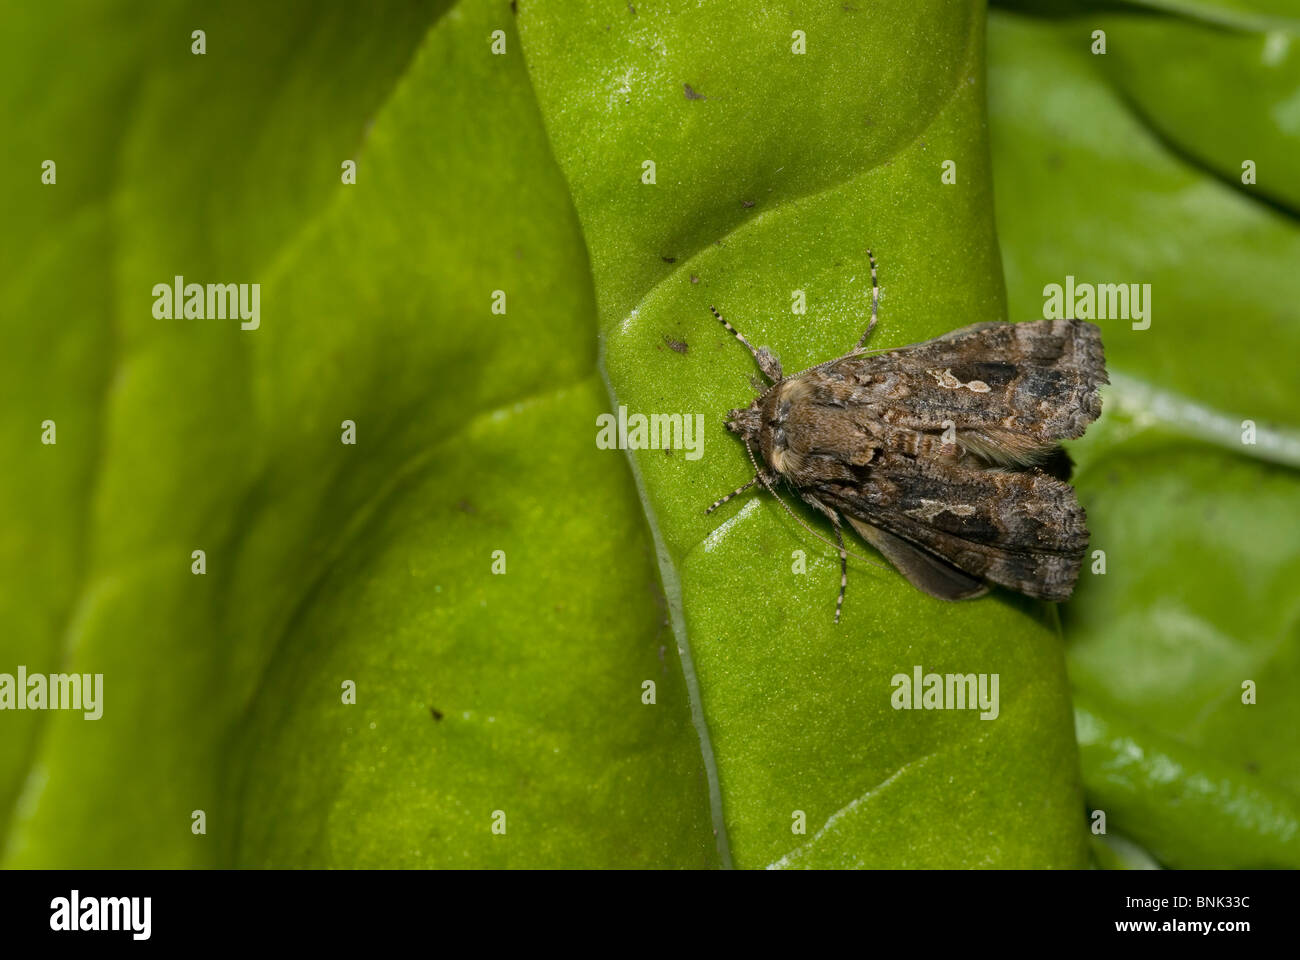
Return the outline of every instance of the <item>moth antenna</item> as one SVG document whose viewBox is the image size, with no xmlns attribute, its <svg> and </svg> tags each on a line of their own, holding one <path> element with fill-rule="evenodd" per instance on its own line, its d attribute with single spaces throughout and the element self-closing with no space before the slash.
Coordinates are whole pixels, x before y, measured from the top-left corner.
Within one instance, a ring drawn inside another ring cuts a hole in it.
<svg viewBox="0 0 1300 960">
<path fill-rule="evenodd" d="M 870 263 L 872 286 L 871 318 L 867 327 L 854 349 L 854 353 L 861 352 L 872 333 L 878 321 L 879 287 L 877 276 L 877 265 L 872 251 L 868 248 L 867 253 Z"/>
<path fill-rule="evenodd" d="M 880 353 L 903 348 L 897 347 L 883 348 L 867 351 L 863 349 L 878 322 L 879 299 L 880 288 L 878 281 L 877 261 L 869 248 L 866 252 L 870 263 L 872 286 L 872 299 L 871 318 L 865 331 L 856 345 L 848 354 L 826 361 L 787 377 L 781 371 L 779 365 L 770 371 L 767 363 L 758 350 L 711 305 L 709 308 L 717 320 L 747 348 L 766 377 L 773 382 L 771 387 L 761 393 L 758 398 L 760 402 L 778 385 L 786 380 L 795 379 L 828 367 L 847 357 L 861 355 L 868 353 Z M 775 360 L 769 353 L 768 360 Z"/>
<path fill-rule="evenodd" d="M 777 493 L 767 478 L 758 467 L 748 441 L 745 441 L 745 446 L 750 459 L 757 473 L 757 478 L 791 517 L 810 534 L 822 542 L 844 552 L 845 556 L 850 556 L 870 565 L 883 569 L 890 569 L 885 565 L 848 551 L 844 551 L 842 543 L 838 545 L 821 535 L 798 516 Z"/>
<path fill-rule="evenodd" d="M 757 361 L 757 351 L 739 331 L 735 328 L 718 312 L 714 306 L 710 305 L 709 309 L 715 317 L 724 327 L 729 332 L 750 351 Z"/>
<path fill-rule="evenodd" d="M 837 518 L 834 523 L 834 527 L 838 544 L 841 564 L 841 580 L 840 589 L 837 599 L 834 621 L 837 625 L 840 620 L 841 613 L 847 586 L 847 552 L 844 545 L 842 530 Z"/>
<path fill-rule="evenodd" d="M 759 482 L 759 477 L 756 473 L 755 477 L 750 480 L 745 484 L 734 491 L 726 495 L 715 502 L 705 511 L 705 515 L 709 514 L 719 507 Z"/>
<path fill-rule="evenodd" d="M 710 305 L 709 309 L 718 321 L 747 348 L 755 360 L 764 376 L 775 383 L 782 379 L 779 368 L 779 362 L 775 371 L 776 377 L 770 370 L 770 362 L 775 359 L 769 353 L 766 358 L 735 328 L 718 312 L 714 306 Z"/>
<path fill-rule="evenodd" d="M 838 363 L 845 359 L 857 356 L 872 355 L 904 350 L 911 346 L 917 346 L 921 344 L 911 344 L 902 346 L 876 348 L 869 350 L 855 350 L 843 356 L 826 361 L 786 377 L 785 381 L 795 380 Z M 766 397 L 779 384 L 775 384 L 760 396 L 760 401 Z"/>
<path fill-rule="evenodd" d="M 878 323 L 879 296 L 879 287 L 876 261 L 871 250 L 866 250 L 871 269 L 872 289 L 872 299 L 871 318 L 865 331 L 853 349 L 843 356 L 831 359 L 785 378 L 791 380 L 813 373 L 835 364 L 849 357 L 886 352 L 906 348 L 898 347 L 878 348 L 868 351 L 863 348 Z"/>
</svg>

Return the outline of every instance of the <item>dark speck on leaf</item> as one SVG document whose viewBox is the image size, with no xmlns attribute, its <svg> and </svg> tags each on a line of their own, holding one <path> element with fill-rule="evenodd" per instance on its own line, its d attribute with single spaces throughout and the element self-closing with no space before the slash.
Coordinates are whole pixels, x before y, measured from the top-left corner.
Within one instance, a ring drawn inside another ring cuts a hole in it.
<svg viewBox="0 0 1300 960">
<path fill-rule="evenodd" d="M 1257 763 L 1247 761 L 1244 766 L 1246 770 L 1250 773 L 1255 774 L 1259 772 L 1259 767 Z"/>
<path fill-rule="evenodd" d="M 456 503 L 457 509 L 467 514 L 472 515 L 477 514 L 477 509 L 471 502 L 463 498 Z"/>
<path fill-rule="evenodd" d="M 685 98 L 691 100 L 707 100 L 706 96 L 694 90 L 689 83 L 683 83 Z"/>
<path fill-rule="evenodd" d="M 747 201 L 742 201 L 741 203 L 743 208 L 751 208 L 755 206 L 756 201 L 749 200 Z"/>
<path fill-rule="evenodd" d="M 698 276 L 691 274 L 690 277 L 690 282 L 693 284 L 698 284 L 699 280 Z"/>
<path fill-rule="evenodd" d="M 435 707 L 430 706 L 430 712 L 432 717 L 435 722 L 440 721 L 444 718 L 444 714 Z"/>
<path fill-rule="evenodd" d="M 637 14 L 637 12 L 630 0 L 627 3 L 627 7 L 631 16 L 635 17 Z"/>
<path fill-rule="evenodd" d="M 678 353 L 684 355 L 688 353 L 689 349 L 689 345 L 684 341 L 674 339 L 665 334 L 663 340 L 669 348 Z"/>
<path fill-rule="evenodd" d="M 675 263 L 677 259 L 676 257 L 662 256 L 661 259 L 666 263 L 670 264 Z"/>
</svg>

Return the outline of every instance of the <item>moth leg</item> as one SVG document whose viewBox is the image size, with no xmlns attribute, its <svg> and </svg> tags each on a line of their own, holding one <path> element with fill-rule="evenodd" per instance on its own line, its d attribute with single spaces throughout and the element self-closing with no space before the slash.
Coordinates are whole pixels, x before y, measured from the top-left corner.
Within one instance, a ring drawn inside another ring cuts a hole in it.
<svg viewBox="0 0 1300 960">
<path fill-rule="evenodd" d="M 705 512 L 706 516 L 722 505 L 750 488 L 759 482 L 760 477 L 756 474 L 752 479 L 742 486 L 713 503 Z"/>
<path fill-rule="evenodd" d="M 839 623 L 847 585 L 847 556 L 841 526 L 837 516 L 834 520 L 834 527 L 839 550 L 841 565 L 841 581 L 839 593 L 837 600 L 834 622 Z"/>
<path fill-rule="evenodd" d="M 872 284 L 872 299 L 871 318 L 865 331 L 852 352 L 857 353 L 863 350 L 877 323 L 878 319 L 879 289 L 877 277 L 877 265 L 873 253 L 868 249 L 867 253 L 870 264 Z"/>
<path fill-rule="evenodd" d="M 718 321 L 744 345 L 751 353 L 765 376 L 774 383 L 780 381 L 783 377 L 781 363 L 766 347 L 755 349 L 740 332 L 724 319 L 714 306 L 710 306 L 710 310 Z"/>
<path fill-rule="evenodd" d="M 839 514 L 814 497 L 804 496 L 803 499 L 830 519 L 834 527 L 841 563 L 841 581 L 834 620 L 835 624 L 839 623 L 847 585 L 847 556 Z"/>
</svg>

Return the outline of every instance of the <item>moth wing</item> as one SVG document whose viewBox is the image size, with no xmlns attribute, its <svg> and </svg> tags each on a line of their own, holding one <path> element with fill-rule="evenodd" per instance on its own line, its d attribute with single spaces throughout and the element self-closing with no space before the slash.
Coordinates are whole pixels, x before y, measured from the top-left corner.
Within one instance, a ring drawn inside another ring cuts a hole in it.
<svg viewBox="0 0 1300 960">
<path fill-rule="evenodd" d="M 954 425 L 964 447 L 996 463 L 1032 463 L 1060 441 L 1079 437 L 1101 412 L 1100 385 L 1108 382 L 1099 328 L 1090 322 L 1074 320 L 1044 320 L 1022 323 L 988 322 L 968 326 L 932 340 L 873 357 L 863 399 L 892 411 L 891 424 L 907 430 L 936 433 Z"/>
<path fill-rule="evenodd" d="M 846 516 L 854 528 L 872 543 L 918 588 L 945 599 L 961 599 L 972 586 L 962 580 L 989 581 L 1037 598 L 1060 602 L 1071 595 L 1089 541 L 1085 514 L 1070 485 L 1037 470 L 1017 472 L 935 463 L 891 453 L 872 465 L 871 475 L 855 486 L 833 484 L 817 492 L 817 497 Z M 858 524 L 883 531 L 889 537 L 870 537 Z"/>
<path fill-rule="evenodd" d="M 954 601 L 976 597 L 988 592 L 988 586 L 982 581 L 962 571 L 934 555 L 883 529 L 872 525 L 850 514 L 845 514 L 846 518 L 855 531 L 884 556 L 916 587 L 924 592 L 943 600 Z"/>
</svg>

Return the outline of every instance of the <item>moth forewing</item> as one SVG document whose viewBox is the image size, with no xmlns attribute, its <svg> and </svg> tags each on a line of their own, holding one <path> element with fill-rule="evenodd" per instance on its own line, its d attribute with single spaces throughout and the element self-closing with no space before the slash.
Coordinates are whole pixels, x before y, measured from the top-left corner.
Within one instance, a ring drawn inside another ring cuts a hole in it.
<svg viewBox="0 0 1300 960">
<path fill-rule="evenodd" d="M 727 427 L 739 435 L 755 460 L 756 476 L 742 490 L 759 482 L 773 493 L 778 479 L 831 521 L 840 553 L 842 576 L 835 617 L 838 622 L 847 580 L 841 517 L 919 590 L 950 601 L 984 594 L 991 583 L 1045 600 L 1066 600 L 1073 591 L 1088 541 L 1085 515 L 1072 488 L 1060 477 L 1069 462 L 1058 443 L 1079 437 L 1100 412 L 1099 386 L 1107 382 L 1100 333 L 1094 324 L 1073 320 L 977 323 L 923 343 L 869 354 L 862 349 L 877 319 L 879 295 L 873 258 L 872 320 L 851 352 L 787 378 L 769 350 L 756 350 L 714 310 L 714 315 L 748 348 L 773 384 L 746 409 L 733 410 Z"/>
</svg>

